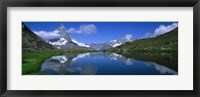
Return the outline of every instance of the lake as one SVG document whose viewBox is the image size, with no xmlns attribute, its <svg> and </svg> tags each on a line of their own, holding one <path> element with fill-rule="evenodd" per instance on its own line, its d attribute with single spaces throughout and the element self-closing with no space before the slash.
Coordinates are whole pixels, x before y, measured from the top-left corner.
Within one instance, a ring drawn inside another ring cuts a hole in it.
<svg viewBox="0 0 200 97">
<path fill-rule="evenodd" d="M 115 53 L 103 52 L 90 52 L 92 53 L 74 54 L 67 54 L 54 56 L 50 57 L 52 58 L 46 59 L 43 64 L 42 62 L 41 69 L 39 72 L 40 74 L 57 75 L 177 75 L 178 73 L 178 57 L 174 56 L 173 54 L 167 53 L 160 53 L 156 55 L 148 54 L 132 54 L 128 56 L 123 55 Z"/>
</svg>

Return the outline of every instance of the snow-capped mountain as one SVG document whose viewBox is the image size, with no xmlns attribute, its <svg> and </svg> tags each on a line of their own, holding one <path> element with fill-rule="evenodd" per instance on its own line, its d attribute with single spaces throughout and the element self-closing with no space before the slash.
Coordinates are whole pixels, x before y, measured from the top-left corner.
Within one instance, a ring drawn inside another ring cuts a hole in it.
<svg viewBox="0 0 200 97">
<path fill-rule="evenodd" d="M 121 45 L 127 42 L 132 42 L 133 40 L 131 36 L 127 35 L 126 35 L 122 38 L 117 40 L 113 40 L 109 42 L 108 42 L 112 47 L 116 47 Z"/>
<path fill-rule="evenodd" d="M 89 44 L 91 48 L 98 50 L 103 50 L 115 47 L 119 46 L 126 43 L 127 42 L 132 42 L 133 40 L 131 36 L 127 35 L 123 36 L 125 37 L 119 39 L 106 42 L 100 43 L 93 43 Z"/>
<path fill-rule="evenodd" d="M 103 50 L 119 46 L 127 42 L 132 42 L 133 40 L 131 36 L 130 35 L 126 35 L 122 38 L 119 39 L 106 42 L 98 43 L 93 43 L 87 44 L 79 42 L 75 39 L 70 36 L 67 32 L 63 24 L 61 24 L 58 28 L 57 30 L 59 35 L 59 38 L 53 39 L 52 39 L 48 41 L 47 42 L 52 45 L 59 49 L 74 48 L 78 48 L 76 49 L 83 48 L 88 49 Z"/>
<path fill-rule="evenodd" d="M 52 45 L 59 49 L 72 48 L 86 48 L 90 49 L 90 46 L 83 43 L 79 42 L 76 40 L 70 37 L 71 36 L 67 33 L 65 28 L 63 24 L 62 24 L 58 27 L 57 31 L 58 29 L 59 38 L 55 39 L 52 39 L 48 41 L 47 42 Z"/>
</svg>

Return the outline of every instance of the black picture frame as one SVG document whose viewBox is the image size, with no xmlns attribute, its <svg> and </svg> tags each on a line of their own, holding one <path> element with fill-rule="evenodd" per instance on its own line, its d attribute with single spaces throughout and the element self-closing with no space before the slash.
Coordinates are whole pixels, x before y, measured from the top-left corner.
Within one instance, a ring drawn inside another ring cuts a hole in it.
<svg viewBox="0 0 200 97">
<path fill-rule="evenodd" d="M 42 0 L 4 0 L 0 1 L 0 36 L 0 56 L 1 54 L 0 63 L 0 95 L 3 97 L 66 97 L 64 96 L 73 97 L 87 97 L 85 96 L 92 97 L 94 96 L 99 97 L 105 97 L 103 96 L 112 97 L 116 96 L 119 97 L 199 97 L 200 95 L 199 86 L 200 88 L 199 80 L 200 82 L 200 76 L 199 72 L 200 70 L 199 61 L 198 59 L 200 54 L 199 50 L 200 36 L 200 0 L 95 0 Z M 193 7 L 193 24 L 194 22 L 193 31 L 193 42 L 194 48 L 193 52 L 194 56 L 193 71 L 194 69 L 193 76 L 193 85 L 194 89 L 192 90 L 69 90 L 65 91 L 47 90 L 40 91 L 40 90 L 35 91 L 15 90 L 7 90 L 7 7 Z"/>
</svg>

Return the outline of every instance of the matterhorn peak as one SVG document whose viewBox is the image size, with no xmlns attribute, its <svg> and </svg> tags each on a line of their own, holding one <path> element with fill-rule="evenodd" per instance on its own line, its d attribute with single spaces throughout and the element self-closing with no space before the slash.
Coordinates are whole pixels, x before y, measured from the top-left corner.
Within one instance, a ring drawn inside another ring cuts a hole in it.
<svg viewBox="0 0 200 97">
<path fill-rule="evenodd" d="M 63 24 L 61 23 L 59 27 L 58 28 L 59 32 L 64 32 L 62 34 L 66 33 L 66 30 Z"/>
<path fill-rule="evenodd" d="M 63 24 L 61 23 L 60 22 L 60 27 L 63 28 L 65 28 Z"/>
<path fill-rule="evenodd" d="M 64 25 L 63 26 L 62 22 L 58 28 L 58 32 L 61 38 L 65 38 L 67 41 L 71 41 L 71 37 L 70 36 L 67 32 Z"/>
</svg>

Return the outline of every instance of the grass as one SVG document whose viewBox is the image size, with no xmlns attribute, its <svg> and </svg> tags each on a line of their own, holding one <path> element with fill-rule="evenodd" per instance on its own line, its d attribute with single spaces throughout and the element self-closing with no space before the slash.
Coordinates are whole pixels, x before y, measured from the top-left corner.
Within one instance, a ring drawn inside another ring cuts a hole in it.
<svg viewBox="0 0 200 97">
<path fill-rule="evenodd" d="M 39 52 L 31 51 L 23 51 L 22 58 L 22 73 L 23 75 L 28 74 L 35 73 L 39 71 L 41 67 L 41 65 L 45 59 L 46 59 L 52 56 L 60 54 L 59 52 L 43 51 L 37 51 Z"/>
<path fill-rule="evenodd" d="M 88 52 L 94 52 L 94 50 L 79 50 L 70 49 L 66 50 L 56 50 L 40 51 L 35 51 L 23 50 L 22 53 L 23 51 L 22 56 L 22 75 L 31 75 L 29 74 L 33 75 L 38 74 L 38 73 L 41 68 L 41 64 L 47 59 L 53 56 L 58 55 L 65 54 L 76 53 L 78 54 Z"/>
</svg>

